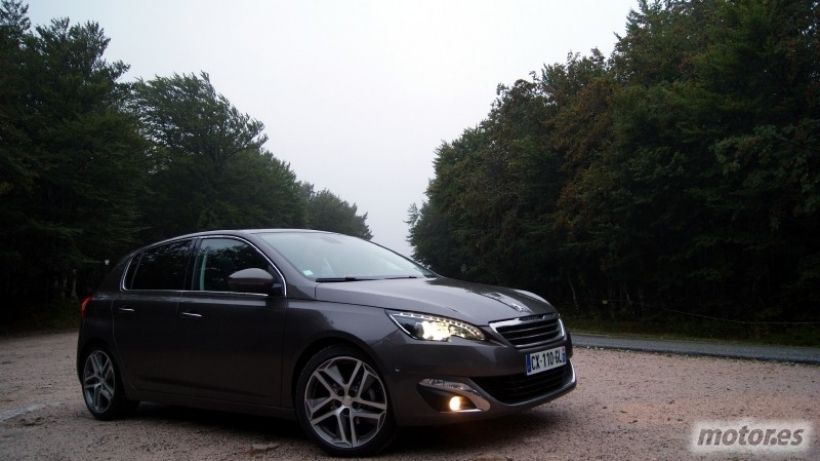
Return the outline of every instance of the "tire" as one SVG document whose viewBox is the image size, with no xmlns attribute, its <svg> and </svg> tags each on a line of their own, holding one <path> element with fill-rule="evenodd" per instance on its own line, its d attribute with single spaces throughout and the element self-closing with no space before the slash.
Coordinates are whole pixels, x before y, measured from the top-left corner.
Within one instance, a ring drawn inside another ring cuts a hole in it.
<svg viewBox="0 0 820 461">
<path fill-rule="evenodd" d="M 358 350 L 348 346 L 336 345 L 321 350 L 308 361 L 299 374 L 294 400 L 297 417 L 302 428 L 323 450 L 334 456 L 363 456 L 375 454 L 384 449 L 395 437 L 395 423 L 387 389 L 381 376 L 371 360 Z"/>
<path fill-rule="evenodd" d="M 140 402 L 127 399 L 124 390 L 119 370 L 110 353 L 101 347 L 93 347 L 84 355 L 81 382 L 83 398 L 89 411 L 96 419 L 107 421 L 122 417 L 132 412 Z"/>
</svg>

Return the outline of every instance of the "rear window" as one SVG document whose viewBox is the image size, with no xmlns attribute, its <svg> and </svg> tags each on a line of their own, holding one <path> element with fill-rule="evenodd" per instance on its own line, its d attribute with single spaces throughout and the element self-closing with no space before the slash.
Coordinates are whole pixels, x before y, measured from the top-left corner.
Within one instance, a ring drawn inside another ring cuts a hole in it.
<svg viewBox="0 0 820 461">
<path fill-rule="evenodd" d="M 127 288 L 132 289 L 155 290 L 184 290 L 186 270 L 190 254 L 192 240 L 185 240 L 171 243 L 152 248 L 135 257 L 132 266 L 137 263 L 132 276 L 130 268 L 126 283 Z"/>
</svg>

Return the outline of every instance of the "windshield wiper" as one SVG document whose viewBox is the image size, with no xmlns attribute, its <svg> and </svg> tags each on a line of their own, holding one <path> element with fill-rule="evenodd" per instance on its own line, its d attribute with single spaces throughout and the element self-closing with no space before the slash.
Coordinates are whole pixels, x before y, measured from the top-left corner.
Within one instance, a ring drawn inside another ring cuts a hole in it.
<svg viewBox="0 0 820 461">
<path fill-rule="evenodd" d="M 316 278 L 315 281 L 320 283 L 329 282 L 345 282 L 354 281 L 375 280 L 372 278 L 360 277 L 348 276 L 343 277 L 324 277 Z"/>
<path fill-rule="evenodd" d="M 331 282 L 344 282 L 357 281 L 380 280 L 403 279 L 416 279 L 421 277 L 414 275 L 400 275 L 402 276 L 368 277 L 349 276 L 339 277 L 324 277 L 316 278 L 315 281 L 320 283 Z"/>
</svg>

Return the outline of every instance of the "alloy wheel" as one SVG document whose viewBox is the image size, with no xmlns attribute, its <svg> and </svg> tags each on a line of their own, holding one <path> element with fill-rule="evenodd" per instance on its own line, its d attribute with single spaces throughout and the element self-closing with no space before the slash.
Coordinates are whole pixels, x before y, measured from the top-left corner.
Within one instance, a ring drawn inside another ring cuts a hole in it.
<svg viewBox="0 0 820 461">
<path fill-rule="evenodd" d="M 116 386 L 116 382 L 113 362 L 109 356 L 103 350 L 95 350 L 88 355 L 85 361 L 83 372 L 83 392 L 85 400 L 89 408 L 94 412 L 98 414 L 104 413 L 113 405 Z"/>
<path fill-rule="evenodd" d="M 318 436 L 336 448 L 347 449 L 361 447 L 375 438 L 385 423 L 388 411 L 387 396 L 384 385 L 377 372 L 369 365 L 358 358 L 347 356 L 340 356 L 329 359 L 314 369 L 305 388 L 304 403 L 306 416 L 310 425 Z"/>
</svg>

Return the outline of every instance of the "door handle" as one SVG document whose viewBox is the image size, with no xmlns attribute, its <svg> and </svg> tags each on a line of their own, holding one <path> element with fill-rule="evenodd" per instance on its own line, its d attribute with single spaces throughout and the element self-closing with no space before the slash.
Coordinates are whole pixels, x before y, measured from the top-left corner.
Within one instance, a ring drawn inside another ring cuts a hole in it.
<svg viewBox="0 0 820 461">
<path fill-rule="evenodd" d="M 124 307 L 118 307 L 118 311 L 120 312 L 127 313 L 134 313 L 135 311 L 135 309 L 128 307 L 122 306 Z"/>
<path fill-rule="evenodd" d="M 179 315 L 186 318 L 189 318 L 198 319 L 203 317 L 203 315 L 198 313 L 192 312 L 183 312 Z"/>
</svg>

